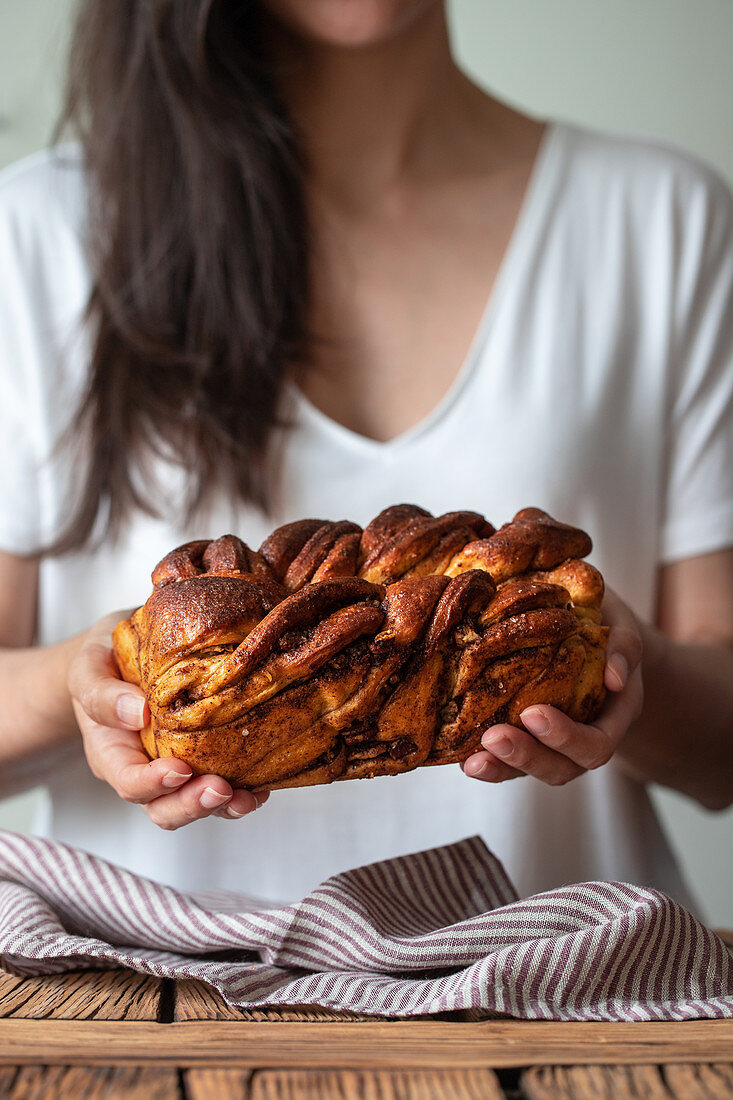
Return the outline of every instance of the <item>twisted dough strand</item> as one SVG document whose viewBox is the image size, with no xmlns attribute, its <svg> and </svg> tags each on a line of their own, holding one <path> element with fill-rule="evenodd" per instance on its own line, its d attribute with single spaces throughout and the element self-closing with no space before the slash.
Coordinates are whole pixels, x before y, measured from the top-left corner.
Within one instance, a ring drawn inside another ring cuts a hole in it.
<svg viewBox="0 0 733 1100">
<path fill-rule="evenodd" d="M 588 535 L 535 509 L 525 509 L 497 531 L 478 513 L 459 511 L 436 517 L 415 505 L 388 507 L 363 530 L 349 521 L 304 520 L 277 528 L 256 553 L 232 535 L 184 544 L 167 555 L 153 571 L 154 594 L 115 631 L 115 653 L 123 677 L 142 686 L 150 704 L 151 724 L 141 735 L 149 756 L 175 755 L 200 773 L 218 773 L 238 787 L 287 787 L 406 771 L 420 765 L 461 761 L 478 748 L 482 730 L 499 720 L 519 724 L 521 711 L 534 702 L 553 703 L 578 721 L 590 721 L 602 704 L 607 629 L 599 625 L 603 578 L 582 557 L 592 549 Z"/>
</svg>

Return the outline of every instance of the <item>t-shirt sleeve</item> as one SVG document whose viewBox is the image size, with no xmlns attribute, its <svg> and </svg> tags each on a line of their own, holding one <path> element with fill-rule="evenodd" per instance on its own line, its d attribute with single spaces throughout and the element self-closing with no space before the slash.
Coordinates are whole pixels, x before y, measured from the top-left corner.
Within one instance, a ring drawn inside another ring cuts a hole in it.
<svg viewBox="0 0 733 1100">
<path fill-rule="evenodd" d="M 724 183 L 706 169 L 700 169 L 694 182 L 682 191 L 677 232 L 679 241 L 677 290 L 673 321 L 674 360 L 670 383 L 663 524 L 661 530 L 660 561 L 669 562 L 733 546 L 733 197 Z"/>
<path fill-rule="evenodd" d="M 0 550 L 18 553 L 32 552 L 41 542 L 41 518 L 40 485 L 41 447 L 36 378 L 37 371 L 36 356 L 37 347 L 33 327 L 32 291 L 23 254 L 25 245 L 22 220 L 6 187 L 0 185 Z"/>
</svg>

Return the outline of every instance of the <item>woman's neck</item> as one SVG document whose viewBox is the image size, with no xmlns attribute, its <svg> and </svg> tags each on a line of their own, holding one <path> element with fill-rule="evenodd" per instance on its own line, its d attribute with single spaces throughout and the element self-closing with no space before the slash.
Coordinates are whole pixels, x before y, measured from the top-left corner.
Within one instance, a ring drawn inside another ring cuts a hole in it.
<svg viewBox="0 0 733 1100">
<path fill-rule="evenodd" d="M 439 172 L 448 152 L 455 170 L 457 144 L 475 119 L 476 111 L 494 102 L 472 85 L 453 62 L 443 4 L 433 4 L 396 35 L 377 43 L 359 47 L 340 47 L 298 37 L 279 24 L 270 23 L 267 32 L 279 86 L 299 132 L 306 156 L 310 183 L 337 202 L 360 204 L 386 192 L 405 178 L 429 177 Z"/>
</svg>

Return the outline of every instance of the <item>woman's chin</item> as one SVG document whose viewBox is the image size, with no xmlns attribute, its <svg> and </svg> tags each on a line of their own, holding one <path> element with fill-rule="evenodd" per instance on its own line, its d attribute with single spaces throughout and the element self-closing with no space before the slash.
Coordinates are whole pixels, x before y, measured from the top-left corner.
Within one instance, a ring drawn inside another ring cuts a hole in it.
<svg viewBox="0 0 733 1100">
<path fill-rule="evenodd" d="M 277 21 L 299 36 L 324 45 L 347 48 L 363 48 L 376 45 L 395 36 L 426 13 L 429 9 L 441 7 L 441 0 L 262 0 L 262 5 Z"/>
</svg>

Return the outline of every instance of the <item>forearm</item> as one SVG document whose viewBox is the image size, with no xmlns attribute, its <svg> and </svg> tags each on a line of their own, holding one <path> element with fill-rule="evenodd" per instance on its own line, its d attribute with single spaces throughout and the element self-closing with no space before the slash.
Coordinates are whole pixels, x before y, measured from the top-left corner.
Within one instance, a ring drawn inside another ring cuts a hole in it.
<svg viewBox="0 0 733 1100">
<path fill-rule="evenodd" d="M 632 726 L 617 752 L 618 760 L 637 777 L 662 784 L 685 793 L 710 809 L 723 809 L 733 801 L 733 647 L 720 644 L 685 643 L 671 640 L 657 630 L 645 627 L 643 665 L 644 705 L 641 717 Z"/>
<path fill-rule="evenodd" d="M 0 694 L 3 704 L 0 714 L 0 768 L 32 758 L 78 737 L 79 732 L 73 713 L 67 682 L 69 666 L 82 643 L 82 636 L 78 636 L 53 646 L 17 649 L 0 649 Z"/>
</svg>

